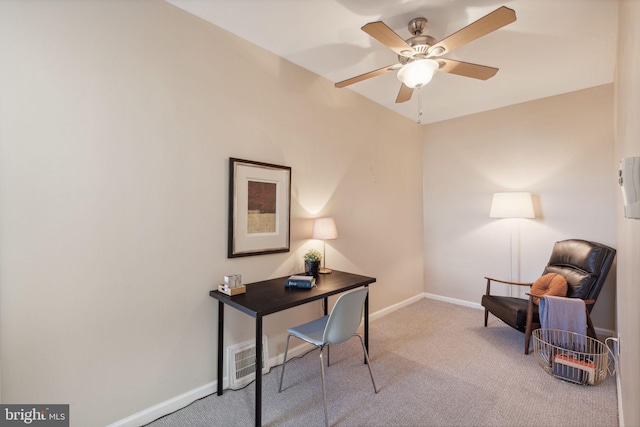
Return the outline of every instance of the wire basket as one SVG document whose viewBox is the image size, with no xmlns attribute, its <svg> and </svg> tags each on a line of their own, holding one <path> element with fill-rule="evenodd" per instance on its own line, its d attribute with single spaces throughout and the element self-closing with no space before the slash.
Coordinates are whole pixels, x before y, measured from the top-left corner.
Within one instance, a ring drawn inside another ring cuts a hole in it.
<svg viewBox="0 0 640 427">
<path fill-rule="evenodd" d="M 608 348 L 606 344 L 587 336 L 563 330 L 541 328 L 532 332 L 535 358 L 543 369 L 549 374 L 562 380 L 584 385 L 596 385 L 606 379 L 608 370 Z"/>
</svg>

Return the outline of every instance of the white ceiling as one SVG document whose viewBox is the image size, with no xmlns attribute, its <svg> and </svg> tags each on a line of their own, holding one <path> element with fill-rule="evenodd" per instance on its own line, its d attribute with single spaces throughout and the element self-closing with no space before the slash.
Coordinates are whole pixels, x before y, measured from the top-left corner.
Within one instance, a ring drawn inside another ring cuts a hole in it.
<svg viewBox="0 0 640 427">
<path fill-rule="evenodd" d="M 246 0 L 167 0 L 168 2 L 319 75 L 336 82 L 398 62 L 396 54 L 360 29 L 365 23 L 382 20 L 404 39 L 410 37 L 406 26 L 412 18 L 423 16 L 429 20 L 428 34 L 440 40 L 503 5 L 516 11 L 517 21 L 455 50 L 443 57 L 500 68 L 497 75 L 486 81 L 438 72 L 431 82 L 404 104 L 394 104 L 400 85 L 393 71 L 339 90 L 352 90 L 387 108 L 414 120 L 418 118 L 419 98 L 422 99 L 423 123 L 430 123 L 613 82 L 617 39 L 617 0 Z"/>
</svg>

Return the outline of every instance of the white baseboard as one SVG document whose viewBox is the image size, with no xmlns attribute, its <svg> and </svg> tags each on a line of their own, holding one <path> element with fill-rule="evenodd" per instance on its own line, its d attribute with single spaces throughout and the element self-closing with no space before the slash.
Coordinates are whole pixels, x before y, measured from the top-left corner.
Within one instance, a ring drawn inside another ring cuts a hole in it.
<svg viewBox="0 0 640 427">
<path fill-rule="evenodd" d="M 411 304 L 418 301 L 424 297 L 424 296 L 420 294 L 415 296 L 401 302 L 377 311 L 374 313 L 369 315 L 369 320 L 374 320 L 385 316 L 403 307 Z"/>
<path fill-rule="evenodd" d="M 600 337 L 606 337 L 604 338 L 612 337 L 616 336 L 616 335 L 615 331 L 607 329 L 602 328 L 594 327 L 597 336 Z"/>
<path fill-rule="evenodd" d="M 623 413 L 622 398 L 621 399 L 622 393 L 619 369 L 616 363 L 616 384 L 617 392 L 618 410 L 618 414 L 619 426 L 621 427 L 625 427 L 625 425 Z"/>
<path fill-rule="evenodd" d="M 165 415 L 169 414 L 185 407 L 197 400 L 210 394 L 215 393 L 217 386 L 217 381 L 214 381 L 184 393 L 127 417 L 107 426 L 108 427 L 137 427 L 151 422 Z"/>
<path fill-rule="evenodd" d="M 479 309 L 483 310 L 485 308 L 479 303 L 475 303 L 463 300 L 447 297 L 429 293 L 425 293 L 422 295 L 426 298 L 450 303 L 463 306 L 470 307 L 470 308 Z"/>
</svg>

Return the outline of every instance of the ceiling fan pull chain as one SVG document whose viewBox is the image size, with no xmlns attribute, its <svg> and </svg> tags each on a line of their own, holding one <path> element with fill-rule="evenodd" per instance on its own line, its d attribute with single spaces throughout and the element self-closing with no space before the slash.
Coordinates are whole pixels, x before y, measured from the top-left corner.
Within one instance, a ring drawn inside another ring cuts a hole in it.
<svg viewBox="0 0 640 427">
<path fill-rule="evenodd" d="M 422 85 L 421 85 L 417 87 L 418 89 L 418 118 L 417 123 L 420 124 L 421 124 L 422 114 L 423 114 L 422 105 L 422 96 L 421 92 L 422 88 Z"/>
</svg>

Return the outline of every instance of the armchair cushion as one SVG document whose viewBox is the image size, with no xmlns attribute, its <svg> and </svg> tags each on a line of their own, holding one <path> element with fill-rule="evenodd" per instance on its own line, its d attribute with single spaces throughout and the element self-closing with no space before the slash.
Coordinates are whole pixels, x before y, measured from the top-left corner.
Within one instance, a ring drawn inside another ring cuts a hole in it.
<svg viewBox="0 0 640 427">
<path fill-rule="evenodd" d="M 542 296 L 554 296 L 565 297 L 567 294 L 568 285 L 566 280 L 562 275 L 555 273 L 545 274 L 535 281 L 531 288 L 531 294 Z M 535 304 L 539 304 L 539 297 L 533 296 L 533 301 Z"/>
<path fill-rule="evenodd" d="M 482 295 L 482 305 L 490 312 L 510 326 L 522 332 L 525 332 L 526 324 L 528 300 L 514 297 L 487 295 Z M 534 305 L 532 314 L 533 318 L 533 323 L 539 324 L 538 306 Z"/>
</svg>

